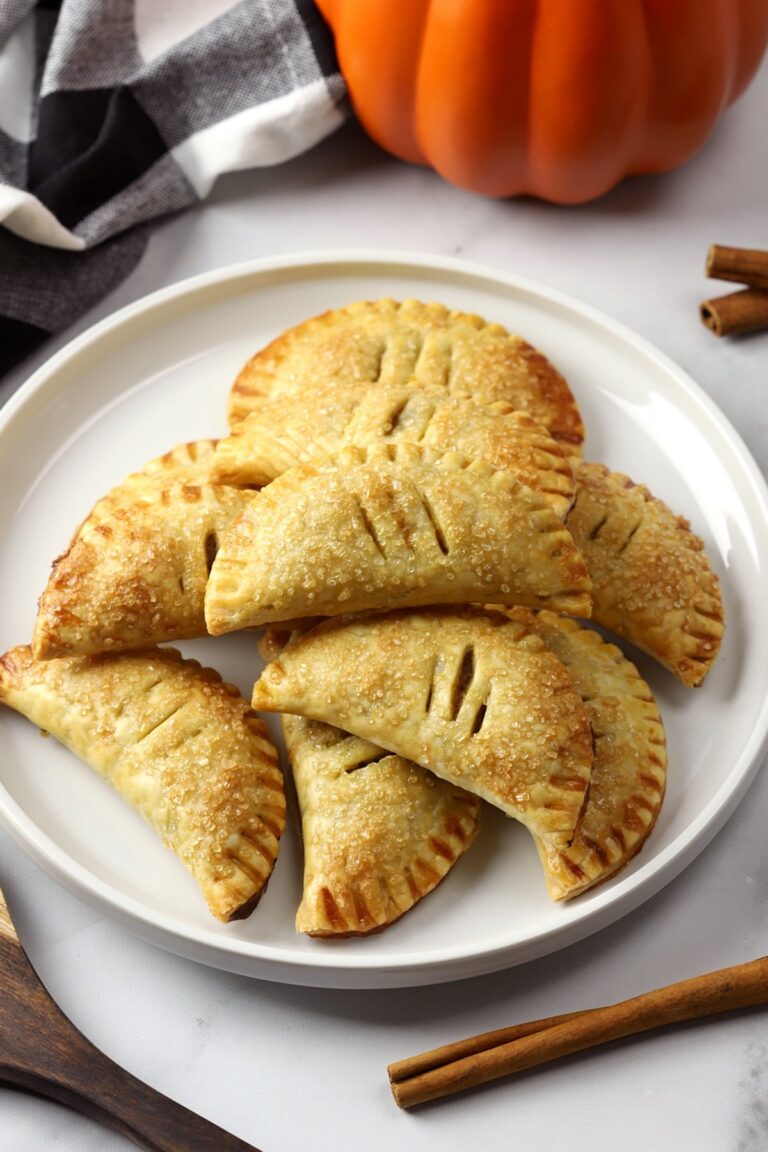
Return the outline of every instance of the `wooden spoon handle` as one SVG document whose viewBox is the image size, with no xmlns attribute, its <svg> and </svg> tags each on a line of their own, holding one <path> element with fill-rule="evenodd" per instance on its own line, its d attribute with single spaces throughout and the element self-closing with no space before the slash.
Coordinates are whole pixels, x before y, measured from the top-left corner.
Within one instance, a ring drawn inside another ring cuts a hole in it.
<svg viewBox="0 0 768 1152">
<path fill-rule="evenodd" d="M 53 1067 L 45 1073 L 27 1068 L 0 1064 L 0 1077 L 6 1082 L 73 1108 L 125 1136 L 147 1152 L 259 1152 L 248 1144 L 164 1096 L 128 1073 L 80 1037 L 92 1051 L 87 1055 L 82 1047 L 57 1069 Z"/>
<path fill-rule="evenodd" d="M 136 1079 L 94 1046 L 61 1011 L 41 983 L 20 944 L 0 890 L 0 1081 L 49 1097 L 115 1129 L 147 1152 L 258 1152 L 253 1146 L 231 1135 Z"/>
<path fill-rule="evenodd" d="M 72 1054 L 72 1061 L 64 1059 L 58 1069 L 51 1067 L 47 1073 L 18 1066 L 0 1063 L 0 1079 L 6 1083 L 42 1095 L 76 1110 L 117 1131 L 147 1152 L 258 1152 L 255 1148 L 173 1101 L 132 1076 L 93 1047 L 89 1063 L 82 1050 Z"/>
</svg>

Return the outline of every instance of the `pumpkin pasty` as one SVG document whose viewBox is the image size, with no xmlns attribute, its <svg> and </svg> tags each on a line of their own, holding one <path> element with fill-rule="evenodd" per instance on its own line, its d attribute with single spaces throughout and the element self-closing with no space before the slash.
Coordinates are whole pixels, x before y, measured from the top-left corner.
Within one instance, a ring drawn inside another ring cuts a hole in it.
<svg viewBox="0 0 768 1152">
<path fill-rule="evenodd" d="M 0 661 L 0 699 L 62 742 L 108 781 L 139 812 L 195 877 L 212 913 L 223 922 L 243 918 L 255 907 L 272 872 L 285 819 L 284 787 L 275 752 L 263 724 L 233 687 L 222 682 L 219 675 L 169 649 L 35 661 L 28 646 L 11 649 Z"/>
<path fill-rule="evenodd" d="M 233 427 L 268 397 L 292 393 L 310 397 L 317 387 L 336 382 L 352 387 L 401 384 L 414 377 L 420 384 L 506 402 L 513 408 L 526 411 L 554 437 L 566 452 L 579 455 L 585 432 L 576 402 L 565 380 L 538 350 L 500 325 L 489 323 L 480 317 L 447 308 L 439 304 L 383 299 L 357 302 L 310 319 L 285 332 L 249 360 L 236 379 L 230 395 L 229 418 Z"/>
<path fill-rule="evenodd" d="M 218 483 L 263 486 L 289 468 L 307 464 L 327 466 L 345 445 L 409 442 L 431 446 L 439 451 L 455 450 L 469 457 L 480 457 L 496 468 L 510 470 L 519 481 L 546 495 L 560 516 L 565 516 L 574 499 L 574 482 L 571 464 L 551 436 L 527 414 L 513 409 L 502 401 L 483 403 L 471 396 L 452 395 L 443 389 L 427 388 L 412 380 L 403 384 L 370 388 L 361 393 L 344 385 L 331 385 L 318 392 L 311 406 L 304 396 L 288 395 L 265 401 L 217 445 L 210 473 Z"/>
<path fill-rule="evenodd" d="M 570 842 L 587 786 L 593 757 L 591 731 L 584 706 L 564 667 L 528 625 L 491 612 L 422 610 L 328 620 L 295 639 L 265 670 L 253 689 L 253 707 L 324 721 L 373 742 L 488 800 L 558 847 Z"/>
<path fill-rule="evenodd" d="M 282 728 L 292 769 L 301 816 L 304 847 L 304 891 L 296 919 L 297 931 L 324 938 L 366 935 L 389 926 L 437 886 L 474 839 L 479 825 L 479 799 L 440 779 L 420 767 L 369 742 L 322 723 L 293 716 L 282 717 Z"/>
<path fill-rule="evenodd" d="M 544 869 L 548 892 L 554 900 L 570 899 L 614 875 L 639 851 L 656 822 L 665 791 L 667 758 L 662 720 L 650 689 L 634 667 L 615 646 L 604 641 L 596 632 L 548 612 L 534 613 L 525 609 L 511 609 L 510 618 L 529 624 L 567 668 L 577 692 L 581 695 L 592 727 L 595 754 L 587 798 L 570 845 L 559 850 L 539 837 L 534 837 Z"/>
<path fill-rule="evenodd" d="M 129 477 L 99 502 L 78 529 L 67 551 L 56 561 L 41 600 L 32 644 L 36 658 L 135 648 L 165 641 L 201 636 L 206 634 L 203 610 L 205 587 L 219 538 L 233 519 L 242 512 L 254 494 L 208 482 L 208 471 L 215 441 L 201 441 L 179 446 Z"/>
<path fill-rule="evenodd" d="M 577 497 L 566 523 L 583 555 L 592 580 L 594 621 L 637 646 L 674 673 L 686 685 L 695 686 L 703 680 L 718 654 L 724 631 L 722 603 L 718 579 L 711 569 L 701 540 L 692 532 L 687 521 L 673 513 L 662 501 L 653 497 L 647 488 L 598 464 L 576 462 Z"/>
<path fill-rule="evenodd" d="M 484 462 L 408 444 L 343 449 L 335 465 L 326 469 L 300 468 L 290 470 L 255 495 L 246 510 L 224 536 L 211 572 L 205 599 L 206 624 L 213 635 L 266 623 L 312 615 L 331 615 L 384 607 L 494 600 L 504 603 L 552 608 L 577 615 L 589 615 L 591 607 L 587 572 L 567 530 L 545 498 Z"/>
</svg>

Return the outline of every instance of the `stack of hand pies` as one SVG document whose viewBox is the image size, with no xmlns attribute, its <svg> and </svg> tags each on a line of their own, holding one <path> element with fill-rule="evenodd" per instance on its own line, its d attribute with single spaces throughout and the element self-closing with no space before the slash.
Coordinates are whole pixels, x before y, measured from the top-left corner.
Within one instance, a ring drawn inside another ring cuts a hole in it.
<svg viewBox="0 0 768 1152">
<path fill-rule="evenodd" d="M 317 937 L 364 935 L 393 923 L 442 880 L 477 835 L 483 800 L 526 826 L 536 844 L 550 896 L 568 900 L 613 875 L 642 847 L 660 811 L 666 780 L 665 732 L 651 690 L 621 650 L 579 620 L 589 620 L 647 652 L 687 686 L 700 685 L 718 652 L 724 630 L 720 592 L 699 538 L 648 489 L 581 456 L 584 426 L 566 381 L 538 351 L 497 324 L 434 304 L 383 299 L 331 311 L 285 332 L 248 362 L 230 391 L 230 436 L 176 447 L 103 497 L 77 530 L 44 590 L 31 646 L 14 648 L 0 660 L 0 699 L 61 740 L 135 806 L 194 875 L 214 915 L 227 922 L 253 910 L 271 874 L 285 822 L 285 796 L 277 753 L 254 709 L 280 713 L 301 818 L 306 870 L 296 929 Z M 249 703 L 215 674 L 160 643 L 257 628 L 267 664 Z"/>
</svg>

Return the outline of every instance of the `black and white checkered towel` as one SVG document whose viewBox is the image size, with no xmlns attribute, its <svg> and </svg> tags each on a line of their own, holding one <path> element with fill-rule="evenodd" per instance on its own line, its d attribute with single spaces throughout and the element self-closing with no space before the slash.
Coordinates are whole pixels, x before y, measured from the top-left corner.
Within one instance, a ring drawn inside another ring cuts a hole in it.
<svg viewBox="0 0 768 1152">
<path fill-rule="evenodd" d="M 303 152 L 339 126 L 344 117 L 345 97 L 329 31 L 310 0 L 0 0 L 0 233 L 0 374 L 52 333 L 59 331 L 118 284 L 137 263 L 147 240 L 145 222 L 204 199 L 220 173 L 251 167 L 277 164 Z"/>
</svg>

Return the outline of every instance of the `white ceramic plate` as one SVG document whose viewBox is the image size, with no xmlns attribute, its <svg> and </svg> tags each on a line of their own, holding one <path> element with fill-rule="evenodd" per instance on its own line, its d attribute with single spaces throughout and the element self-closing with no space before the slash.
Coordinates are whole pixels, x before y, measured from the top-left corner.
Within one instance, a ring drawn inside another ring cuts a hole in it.
<svg viewBox="0 0 768 1152">
<path fill-rule="evenodd" d="M 667 796 L 657 827 L 640 855 L 618 878 L 564 907 L 549 903 L 532 843 L 522 827 L 487 808 L 481 836 L 443 884 L 396 925 L 381 935 L 358 941 L 322 942 L 296 936 L 292 920 L 300 897 L 301 861 L 296 832 L 287 831 L 269 890 L 250 920 L 225 927 L 212 920 L 187 872 L 111 789 L 71 755 L 10 711 L 0 715 L 0 817 L 28 852 L 62 883 L 124 925 L 171 951 L 229 970 L 290 983 L 334 987 L 384 987 L 431 983 L 488 972 L 545 954 L 594 932 L 649 898 L 692 860 L 732 812 L 761 760 L 768 729 L 768 621 L 753 609 L 763 601 L 768 563 L 768 503 L 764 483 L 747 450 L 717 408 L 684 373 L 636 335 L 593 310 L 544 287 L 458 262 L 374 253 L 345 253 L 244 265 L 196 278 L 146 298 L 96 326 L 44 365 L 0 413 L 0 646 L 27 642 L 49 566 L 97 498 L 131 471 L 178 442 L 225 433 L 225 395 L 243 360 L 282 329 L 316 313 L 361 298 L 416 296 L 476 312 L 525 335 L 564 371 L 580 404 L 588 432 L 586 455 L 640 480 L 693 522 L 722 580 L 728 631 L 720 659 L 704 686 L 692 693 L 644 658 L 630 651 L 657 695 L 668 734 L 670 767 Z M 184 651 L 215 667 L 247 695 L 260 667 L 251 635 L 184 643 Z"/>
</svg>

